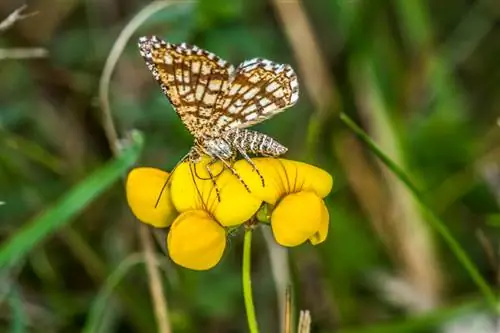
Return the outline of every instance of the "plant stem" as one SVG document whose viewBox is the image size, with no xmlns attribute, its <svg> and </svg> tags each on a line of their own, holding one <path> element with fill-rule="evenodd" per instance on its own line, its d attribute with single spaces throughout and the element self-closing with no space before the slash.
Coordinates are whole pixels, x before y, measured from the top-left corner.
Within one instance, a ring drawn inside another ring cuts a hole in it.
<svg viewBox="0 0 500 333">
<path fill-rule="evenodd" d="M 460 244 L 454 237 L 446 225 L 426 204 L 418 189 L 400 167 L 396 165 L 360 127 L 349 117 L 345 114 L 341 112 L 340 118 L 359 138 L 367 144 L 369 148 L 407 187 L 419 203 L 432 227 L 435 228 L 440 235 L 463 266 L 482 293 L 484 297 L 490 304 L 496 313 L 500 314 L 500 311 L 495 294 L 483 277 L 481 275 L 479 271 Z"/>
<path fill-rule="evenodd" d="M 243 259 L 242 277 L 243 291 L 244 300 L 248 324 L 250 333 L 258 333 L 258 328 L 253 301 L 251 281 L 251 250 L 252 232 L 252 228 L 248 227 L 245 232 L 244 240 Z"/>
<path fill-rule="evenodd" d="M 167 0 L 157 0 L 150 3 L 142 9 L 126 24 L 115 41 L 107 58 L 99 82 L 99 94 L 100 102 L 103 118 L 104 129 L 110 148 L 114 155 L 121 155 L 119 135 L 116 128 L 111 110 L 109 95 L 109 90 L 111 78 L 114 70 L 128 42 L 145 21 L 158 12 L 176 3 L 175 1 Z M 158 267 L 154 265 L 153 248 L 147 228 L 143 225 L 139 225 L 139 240 L 146 257 L 146 264 L 150 293 L 155 311 L 156 319 L 159 333 L 171 333 L 171 326 L 168 317 L 168 312 L 167 301 L 161 281 L 162 279 Z"/>
</svg>

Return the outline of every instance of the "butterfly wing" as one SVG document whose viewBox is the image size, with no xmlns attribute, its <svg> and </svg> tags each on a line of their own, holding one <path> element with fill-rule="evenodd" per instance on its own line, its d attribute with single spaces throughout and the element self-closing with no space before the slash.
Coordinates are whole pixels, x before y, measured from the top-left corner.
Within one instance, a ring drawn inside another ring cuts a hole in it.
<svg viewBox="0 0 500 333">
<path fill-rule="evenodd" d="M 184 43 L 179 45 L 168 43 L 155 36 L 140 38 L 138 44 L 140 52 L 153 75 L 160 85 L 162 91 L 166 95 L 184 124 L 190 132 L 196 138 L 212 135 L 218 135 L 217 130 L 212 124 L 222 115 L 216 113 L 216 102 L 227 90 L 229 83 L 229 79 L 233 74 L 235 68 L 224 60 L 205 50 Z"/>
<path fill-rule="evenodd" d="M 232 128 L 245 128 L 261 122 L 272 117 L 277 114 L 294 105 L 298 99 L 299 93 L 297 76 L 291 66 L 283 64 L 278 64 L 268 60 L 259 58 L 255 58 L 244 62 L 235 70 L 234 74 L 230 79 L 230 84 L 227 92 L 219 97 L 216 106 L 216 113 L 220 115 L 216 120 L 215 127 L 222 132 Z"/>
</svg>

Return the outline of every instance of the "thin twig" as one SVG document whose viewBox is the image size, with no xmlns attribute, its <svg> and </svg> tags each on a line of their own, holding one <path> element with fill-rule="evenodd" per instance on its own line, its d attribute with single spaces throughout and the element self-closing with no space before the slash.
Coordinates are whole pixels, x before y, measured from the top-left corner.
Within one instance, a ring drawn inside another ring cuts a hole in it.
<svg viewBox="0 0 500 333">
<path fill-rule="evenodd" d="M 109 99 L 109 86 L 112 75 L 118 61 L 125 47 L 136 30 L 151 16 L 161 10 L 173 4 L 173 1 L 155 1 L 146 6 L 130 20 L 120 33 L 111 50 L 106 61 L 99 83 L 99 95 L 101 110 L 103 113 L 103 123 L 105 132 L 112 151 L 116 156 L 120 153 L 120 142 L 111 111 Z M 170 333 L 171 331 L 167 303 L 161 281 L 159 269 L 155 266 L 153 248 L 147 226 L 140 223 L 139 228 L 139 238 L 145 255 L 151 296 L 153 301 L 159 333 Z"/>
<path fill-rule="evenodd" d="M 0 32 L 3 32 L 7 30 L 15 24 L 16 22 L 38 14 L 38 12 L 33 12 L 26 14 L 21 13 L 27 8 L 27 5 L 23 5 L 10 14 L 10 15 L 1 22 L 0 23 Z"/>
<path fill-rule="evenodd" d="M 158 266 L 154 263 L 156 262 L 151 235 L 147 226 L 142 223 L 139 229 L 140 237 L 143 248 L 146 261 L 146 267 L 148 272 L 150 293 L 153 299 L 154 308 L 158 326 L 158 331 L 162 333 L 167 333 L 171 331 L 166 300 L 164 296 L 163 289 Z"/>
<path fill-rule="evenodd" d="M 309 310 L 301 310 L 300 313 L 299 321 L 298 326 L 297 333 L 310 333 L 311 323 L 312 322 L 311 317 Z"/>
<path fill-rule="evenodd" d="M 0 60 L 13 59 L 24 59 L 39 58 L 43 58 L 48 56 L 48 51 L 43 48 L 9 48 L 5 49 L 0 49 Z"/>
<path fill-rule="evenodd" d="M 48 51 L 43 48 L 7 48 L 5 49 L 0 49 L 0 60 L 13 59 L 19 59 L 42 58 L 48 56 Z M 21 13 L 27 8 L 27 5 L 23 5 L 17 9 L 1 22 L 0 23 L 0 33 L 4 32 L 13 26 L 16 22 L 38 14 L 38 12 L 33 12 L 25 14 Z"/>
<path fill-rule="evenodd" d="M 283 322 L 283 332 L 286 333 L 292 333 L 292 319 L 291 321 L 292 313 L 292 304 L 291 289 L 291 285 L 287 285 L 289 286 L 286 288 L 285 301 L 285 308 Z"/>
<path fill-rule="evenodd" d="M 109 142 L 112 143 L 111 148 L 114 154 L 119 154 L 119 141 L 117 132 L 111 112 L 109 100 L 109 88 L 112 75 L 117 63 L 127 44 L 134 33 L 149 17 L 161 10 L 175 3 L 167 0 L 165 1 L 156 1 L 151 3 L 134 16 L 123 29 L 116 40 L 106 60 L 99 84 L 99 96 L 101 108 L 104 117 L 103 121 L 106 134 Z"/>
</svg>

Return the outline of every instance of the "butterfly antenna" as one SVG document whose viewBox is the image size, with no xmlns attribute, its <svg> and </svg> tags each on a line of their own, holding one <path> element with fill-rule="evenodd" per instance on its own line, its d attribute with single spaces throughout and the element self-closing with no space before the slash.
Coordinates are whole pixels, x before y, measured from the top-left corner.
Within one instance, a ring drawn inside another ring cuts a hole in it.
<svg viewBox="0 0 500 333">
<path fill-rule="evenodd" d="M 183 157 L 179 160 L 170 173 L 161 189 L 156 202 L 154 208 L 157 208 L 158 205 L 162 195 L 164 192 L 168 184 L 171 177 L 178 166 L 182 163 L 190 156 L 190 152 Z"/>
</svg>

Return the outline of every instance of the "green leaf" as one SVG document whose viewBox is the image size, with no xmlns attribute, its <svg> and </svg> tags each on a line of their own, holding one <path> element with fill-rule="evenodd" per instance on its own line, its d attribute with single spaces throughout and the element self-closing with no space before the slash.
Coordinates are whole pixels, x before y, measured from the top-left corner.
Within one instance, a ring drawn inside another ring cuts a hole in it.
<svg viewBox="0 0 500 333">
<path fill-rule="evenodd" d="M 112 160 L 100 168 L 67 193 L 63 198 L 52 207 L 48 209 L 39 216 L 27 224 L 0 247 L 0 268 L 8 268 L 15 264 L 25 256 L 38 244 L 67 223 L 102 193 L 116 182 L 136 161 L 142 149 L 143 143 L 142 136 L 136 132 L 132 135 L 133 141 L 130 147 L 127 147 L 119 157 Z"/>
</svg>

